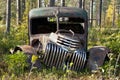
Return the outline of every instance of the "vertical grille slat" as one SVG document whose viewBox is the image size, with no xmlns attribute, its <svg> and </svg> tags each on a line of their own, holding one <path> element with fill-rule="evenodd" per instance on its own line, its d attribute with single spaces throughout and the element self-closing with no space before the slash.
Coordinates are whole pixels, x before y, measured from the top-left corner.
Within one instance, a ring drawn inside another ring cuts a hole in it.
<svg viewBox="0 0 120 80">
<path fill-rule="evenodd" d="M 74 65 L 75 61 L 74 63 L 75 55 L 76 54 L 73 54 L 72 59 L 72 61 L 71 61 L 73 64 L 71 67 L 72 70 L 74 70 Z"/>
<path fill-rule="evenodd" d="M 82 68 L 84 68 L 84 65 L 86 61 L 86 53 L 84 51 L 84 55 L 83 53 L 84 57 L 84 59 Z"/>
<path fill-rule="evenodd" d="M 81 56 L 78 56 L 78 60 L 77 65 L 78 63 L 77 67 L 77 71 L 80 71 L 78 70 L 82 68 L 80 68 L 81 64 L 80 65 L 81 61 Z"/>
<path fill-rule="evenodd" d="M 53 54 L 52 55 L 53 52 L 53 45 L 51 43 L 51 50 L 50 55 L 48 61 L 48 66 L 52 67 L 51 66 L 50 64 Z"/>
<path fill-rule="evenodd" d="M 81 54 L 83 58 L 82 57 L 82 61 L 81 65 L 82 63 L 81 68 L 83 68 L 84 62 L 85 57 L 84 54 Z"/>
<path fill-rule="evenodd" d="M 78 63 L 79 59 L 79 55 L 77 55 L 76 58 L 76 66 L 75 64 L 76 68 L 75 70 L 77 71 L 78 70 L 77 67 L 79 64 Z"/>
<path fill-rule="evenodd" d="M 62 52 L 60 47 L 59 51 L 60 49 L 59 53 L 61 53 L 57 56 L 59 56 L 59 60 L 59 61 L 58 61 L 57 60 L 56 66 L 58 66 L 58 69 L 61 65 L 60 64 L 62 63 L 58 62 L 60 61 L 61 61 L 62 57 Z"/>
<path fill-rule="evenodd" d="M 46 57 L 44 59 L 46 65 L 49 60 L 50 52 L 51 52 L 50 48 L 50 44 L 48 44 L 46 50 L 44 51 L 46 51 L 45 55 Z M 47 55 L 46 56 L 46 54 L 47 54 Z"/>
<path fill-rule="evenodd" d="M 82 67 L 82 60 L 83 62 L 82 52 L 79 52 L 81 60 L 80 64 L 79 68 L 80 66 L 80 70 Z"/>
<path fill-rule="evenodd" d="M 54 57 L 56 57 L 53 64 L 55 66 L 57 66 L 57 59 L 59 62 L 60 58 L 59 60 L 59 55 L 56 54 L 57 53 L 59 52 L 60 48 L 57 49 L 57 45 L 56 47 L 56 53 L 55 54 L 57 55 Z"/>
<path fill-rule="evenodd" d="M 50 64 L 52 67 L 52 64 L 54 65 L 55 58 L 56 54 L 56 47 L 57 46 L 53 45 L 54 50 L 53 51 L 53 55 L 50 63 L 52 63 Z"/>
</svg>

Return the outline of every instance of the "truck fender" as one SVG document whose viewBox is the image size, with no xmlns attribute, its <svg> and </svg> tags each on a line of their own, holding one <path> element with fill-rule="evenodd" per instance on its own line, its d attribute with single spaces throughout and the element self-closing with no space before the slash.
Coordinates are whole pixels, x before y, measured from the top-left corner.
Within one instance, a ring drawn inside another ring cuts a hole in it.
<svg viewBox="0 0 120 80">
<path fill-rule="evenodd" d="M 18 50 L 24 52 L 25 54 L 32 55 L 37 55 L 37 51 L 31 46 L 27 45 L 19 45 L 21 46 L 17 46 L 12 50 L 10 50 L 11 55 L 12 54 L 18 51 Z"/>
<path fill-rule="evenodd" d="M 94 47 L 89 49 L 88 52 L 89 54 L 87 63 L 87 67 L 92 71 L 92 70 L 96 70 L 101 66 L 102 66 L 108 53 L 112 52 L 109 50 L 111 49 L 106 48 L 108 47 L 102 46 L 94 46 Z"/>
</svg>

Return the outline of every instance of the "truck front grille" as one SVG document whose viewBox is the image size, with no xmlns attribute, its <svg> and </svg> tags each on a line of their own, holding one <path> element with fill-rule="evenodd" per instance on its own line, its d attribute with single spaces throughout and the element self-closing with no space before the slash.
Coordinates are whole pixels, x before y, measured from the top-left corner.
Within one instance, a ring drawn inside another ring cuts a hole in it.
<svg viewBox="0 0 120 80">
<path fill-rule="evenodd" d="M 53 43 L 48 43 L 45 50 L 45 54 L 43 60 L 44 64 L 50 67 L 54 67 L 53 66 L 57 68 L 63 68 L 67 60 L 67 63 L 71 63 L 72 61 L 73 65 L 71 66 L 70 67 L 71 70 L 80 71 L 84 66 L 86 59 L 86 53 L 85 52 L 81 50 L 77 50 L 72 53 L 73 52 L 69 52 L 66 48 L 60 46 Z"/>
<path fill-rule="evenodd" d="M 62 68 L 64 64 L 64 62 L 68 54 L 68 51 L 61 47 L 57 45 L 52 43 L 48 43 L 46 47 L 45 53 L 43 61 L 46 65 L 50 67 L 54 66 L 58 68 Z"/>
<path fill-rule="evenodd" d="M 72 63 L 73 63 L 70 67 L 71 70 L 79 71 L 84 68 L 84 67 L 86 60 L 86 53 L 84 51 L 80 50 L 75 50 L 77 51 L 73 51 L 75 52 L 68 58 L 69 64 Z"/>
</svg>

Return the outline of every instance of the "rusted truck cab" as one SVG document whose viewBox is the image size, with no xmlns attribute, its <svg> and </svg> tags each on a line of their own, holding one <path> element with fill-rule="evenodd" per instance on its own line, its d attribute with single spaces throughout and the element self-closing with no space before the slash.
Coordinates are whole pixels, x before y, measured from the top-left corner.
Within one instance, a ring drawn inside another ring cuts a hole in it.
<svg viewBox="0 0 120 80">
<path fill-rule="evenodd" d="M 94 47 L 89 50 L 87 50 L 88 26 L 88 19 L 87 12 L 84 10 L 79 8 L 61 7 L 44 7 L 46 8 L 42 8 L 32 9 L 29 13 L 29 19 L 28 23 L 29 23 L 28 29 L 29 35 L 29 45 L 25 45 L 17 47 L 16 49 L 20 49 L 22 51 L 27 54 L 37 55 L 40 56 L 39 58 L 42 63 L 47 66 L 50 67 L 62 68 L 63 69 L 65 65 L 69 67 L 69 69 L 73 70 L 78 71 L 82 70 L 86 66 L 92 70 L 97 69 L 96 64 L 99 66 L 100 66 L 103 64 L 105 57 L 108 52 L 109 51 L 105 48 L 107 47 L 100 46 Z M 37 64 L 39 64 L 38 61 Z"/>
<path fill-rule="evenodd" d="M 29 31 L 30 45 L 35 48 L 37 52 L 43 51 L 44 53 L 44 57 L 43 61 L 46 65 L 51 67 L 54 66 L 58 68 L 60 67 L 60 68 L 64 66 L 63 64 L 66 63 L 71 62 L 73 63 L 78 62 L 77 64 L 73 64 L 72 70 L 73 69 L 78 70 L 81 68 L 83 68 L 86 61 L 87 44 L 88 30 L 88 20 L 87 13 L 85 10 L 77 8 L 59 7 L 48 7 L 46 8 L 40 8 L 31 10 L 29 14 Z M 68 57 L 71 58 L 71 59 L 68 59 Z M 73 58 L 78 58 L 76 59 L 72 59 Z"/>
<path fill-rule="evenodd" d="M 45 8 L 40 8 L 31 10 L 29 14 L 29 32 L 30 44 L 31 46 L 35 46 L 37 45 L 36 43 L 40 40 L 43 46 L 44 43 L 42 43 L 43 40 L 41 38 L 46 35 L 47 36 L 48 36 L 52 33 L 51 32 L 55 33 L 61 31 L 59 32 L 64 33 L 67 35 L 67 33 L 69 37 L 73 36 L 73 38 L 75 38 L 80 41 L 81 41 L 81 45 L 83 45 L 80 47 L 86 51 L 87 49 L 87 44 L 88 24 L 87 19 L 88 19 L 86 11 L 78 8 L 59 7 L 49 7 Z M 57 22 L 56 19 L 58 16 L 59 20 L 58 18 L 59 22 L 57 26 Z M 73 33 L 69 32 L 72 31 Z M 65 30 L 63 31 L 60 30 Z"/>
</svg>

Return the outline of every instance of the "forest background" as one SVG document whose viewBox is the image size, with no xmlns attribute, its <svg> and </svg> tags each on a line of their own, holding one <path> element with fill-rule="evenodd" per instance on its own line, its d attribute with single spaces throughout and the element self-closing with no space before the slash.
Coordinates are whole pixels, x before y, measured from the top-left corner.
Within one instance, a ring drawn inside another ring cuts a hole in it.
<svg viewBox="0 0 120 80">
<path fill-rule="evenodd" d="M 26 58 L 24 55 L 9 55 L 9 50 L 17 45 L 28 44 L 28 33 L 27 29 L 28 23 L 28 14 L 31 9 L 41 7 L 47 7 L 51 5 L 49 0 L 0 0 L 0 77 L 2 80 L 11 79 L 9 80 L 18 79 L 34 79 L 36 80 L 45 79 L 59 80 L 57 79 L 64 80 L 82 79 L 84 80 L 89 79 L 96 79 L 94 80 L 101 79 L 114 79 L 119 80 L 120 78 L 120 29 L 120 0 L 66 0 L 65 1 L 66 6 L 71 7 L 80 7 L 84 9 L 88 12 L 89 22 L 89 38 L 88 42 L 89 48 L 98 45 L 106 46 L 111 49 L 112 53 L 112 54 L 109 55 L 110 59 L 109 61 L 105 63 L 105 65 L 98 70 L 97 73 L 90 73 L 87 69 L 83 72 L 78 73 L 70 71 L 62 72 L 64 71 L 59 71 L 53 68 L 52 70 L 47 70 L 45 69 L 41 71 L 34 70 L 32 73 L 23 69 L 23 68 L 27 66 L 25 62 L 24 62 Z M 55 5 L 61 6 L 61 1 L 65 0 L 56 0 Z M 18 67 L 16 65 L 18 63 L 22 65 Z M 42 4 L 39 3 L 43 2 L 42 3 Z M 81 5 L 78 4 L 81 3 Z M 13 57 L 13 59 L 10 58 Z M 16 61 L 16 63 L 13 62 Z M 31 75 L 33 76 L 28 76 Z"/>
</svg>

